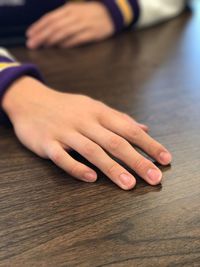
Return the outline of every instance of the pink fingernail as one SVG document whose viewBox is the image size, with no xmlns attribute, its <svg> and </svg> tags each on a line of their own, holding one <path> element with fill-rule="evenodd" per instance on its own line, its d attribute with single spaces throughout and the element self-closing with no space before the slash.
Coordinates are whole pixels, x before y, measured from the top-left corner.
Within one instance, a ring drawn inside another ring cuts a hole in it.
<svg viewBox="0 0 200 267">
<path fill-rule="evenodd" d="M 123 185 L 124 186 L 128 189 L 133 187 L 135 184 L 135 180 L 130 175 L 123 173 L 120 175 L 120 181 Z"/>
<path fill-rule="evenodd" d="M 168 164 L 172 161 L 172 157 L 170 153 L 168 152 L 161 152 L 159 156 L 160 161 L 164 164 Z"/>
<path fill-rule="evenodd" d="M 148 128 L 148 126 L 144 124 L 140 124 L 139 122 L 139 126 L 146 128 Z"/>
<path fill-rule="evenodd" d="M 30 48 L 35 48 L 35 44 L 32 40 L 28 40 L 27 42 L 27 46 Z"/>
<path fill-rule="evenodd" d="M 162 175 L 161 171 L 156 169 L 149 169 L 147 172 L 147 177 L 154 183 L 159 183 L 161 181 Z"/>
<path fill-rule="evenodd" d="M 97 174 L 93 172 L 88 172 L 84 174 L 84 176 L 85 180 L 89 182 L 93 182 L 96 181 L 97 177 Z"/>
<path fill-rule="evenodd" d="M 26 34 L 27 37 L 30 37 L 31 33 L 31 31 L 27 31 Z"/>
</svg>

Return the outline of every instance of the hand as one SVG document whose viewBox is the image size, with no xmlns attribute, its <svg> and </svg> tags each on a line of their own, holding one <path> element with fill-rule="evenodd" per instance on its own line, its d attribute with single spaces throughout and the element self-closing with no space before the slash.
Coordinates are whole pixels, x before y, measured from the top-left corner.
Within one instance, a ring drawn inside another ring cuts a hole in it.
<svg viewBox="0 0 200 267">
<path fill-rule="evenodd" d="M 70 3 L 66 4 L 59 8 L 45 15 L 30 27 L 27 32 L 28 41 L 27 42 L 27 46 L 32 49 L 38 48 L 40 46 L 49 46 L 70 47 L 80 45 L 85 43 L 98 41 L 106 38 L 110 36 L 114 33 L 114 26 L 111 18 L 106 8 L 103 4 L 96 2 L 90 2 L 86 3 Z"/>
<path fill-rule="evenodd" d="M 106 152 L 108 152 L 125 163 L 146 181 L 153 186 L 161 182 L 162 172 L 149 160 L 144 157 L 131 146 L 130 143 L 135 144 L 163 165 L 169 164 L 171 160 L 171 155 L 165 148 L 146 133 L 147 127 L 138 123 L 127 115 L 113 109 L 100 102 L 83 95 L 77 95 L 57 92 L 45 86 L 39 82 L 29 77 L 24 77 L 15 82 L 6 93 L 3 99 L 3 108 L 7 113 L 14 126 L 15 132 L 21 142 L 28 148 L 41 157 L 50 159 L 58 166 L 73 176 L 81 180 L 89 182 L 94 182 L 97 178 L 96 172 L 90 168 L 72 158 L 68 153 L 71 149 L 76 151 L 97 167 L 115 183 L 123 189 L 127 190 L 133 188 L 136 182 L 135 178 L 123 167 L 110 157 Z"/>
</svg>

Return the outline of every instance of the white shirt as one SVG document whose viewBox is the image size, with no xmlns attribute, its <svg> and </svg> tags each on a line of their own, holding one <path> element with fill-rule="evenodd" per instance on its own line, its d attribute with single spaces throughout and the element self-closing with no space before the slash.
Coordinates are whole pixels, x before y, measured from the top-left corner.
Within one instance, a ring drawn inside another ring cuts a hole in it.
<svg viewBox="0 0 200 267">
<path fill-rule="evenodd" d="M 174 17 L 178 15 L 182 12 L 185 7 L 187 1 L 185 0 L 138 0 L 139 2 L 141 12 L 138 24 L 138 27 L 143 27 L 150 26 L 163 21 Z"/>
</svg>

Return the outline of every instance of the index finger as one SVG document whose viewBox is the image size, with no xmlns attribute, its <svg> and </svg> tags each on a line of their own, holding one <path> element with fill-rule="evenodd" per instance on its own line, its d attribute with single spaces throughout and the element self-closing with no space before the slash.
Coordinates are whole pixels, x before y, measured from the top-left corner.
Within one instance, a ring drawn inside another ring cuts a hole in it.
<svg viewBox="0 0 200 267">
<path fill-rule="evenodd" d="M 144 131 L 138 126 L 125 120 L 119 116 L 113 114 L 113 116 L 112 117 L 108 116 L 103 116 L 101 123 L 104 127 L 123 137 L 127 140 L 136 145 L 153 158 L 163 165 L 167 165 L 172 161 L 172 157 L 169 151 L 162 145 L 154 139 Z"/>
<path fill-rule="evenodd" d="M 67 15 L 68 11 L 68 8 L 63 8 L 63 6 L 59 8 L 46 14 L 43 16 L 29 27 L 26 33 L 28 37 L 30 37 L 38 32 L 39 32 L 44 29 L 44 28 L 49 27 L 52 22 L 56 21 L 61 18 L 62 15 Z"/>
</svg>

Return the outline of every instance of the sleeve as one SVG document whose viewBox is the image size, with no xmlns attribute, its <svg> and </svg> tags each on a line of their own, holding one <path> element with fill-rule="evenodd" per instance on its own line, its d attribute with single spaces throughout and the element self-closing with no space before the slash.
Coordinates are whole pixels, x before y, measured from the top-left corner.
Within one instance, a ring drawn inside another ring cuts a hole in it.
<svg viewBox="0 0 200 267">
<path fill-rule="evenodd" d="M 9 123 L 8 119 L 6 115 L 1 108 L 1 105 L 4 94 L 10 85 L 17 79 L 25 75 L 27 75 L 35 78 L 39 80 L 43 81 L 43 79 L 38 69 L 35 65 L 27 63 L 24 64 L 18 63 L 14 57 L 10 55 L 8 51 L 0 47 L 0 123 Z"/>
<path fill-rule="evenodd" d="M 139 27 L 143 27 L 150 26 L 168 19 L 170 19 L 178 15 L 182 12 L 186 5 L 187 0 L 139 0 L 140 8 L 140 19 L 139 17 L 137 26 Z"/>
<path fill-rule="evenodd" d="M 115 27 L 115 33 L 119 32 L 128 27 L 135 26 L 139 28 L 143 27 L 150 26 L 163 21 L 174 17 L 180 14 L 183 10 L 186 5 L 187 0 L 128 0 L 98 0 L 106 6 L 113 20 Z"/>
<path fill-rule="evenodd" d="M 140 12 L 139 4 L 139 0 L 98 0 L 105 5 L 109 12 L 114 23 L 115 27 L 115 32 L 117 33 L 121 31 L 126 28 L 127 28 L 136 24 L 139 18 Z"/>
</svg>

